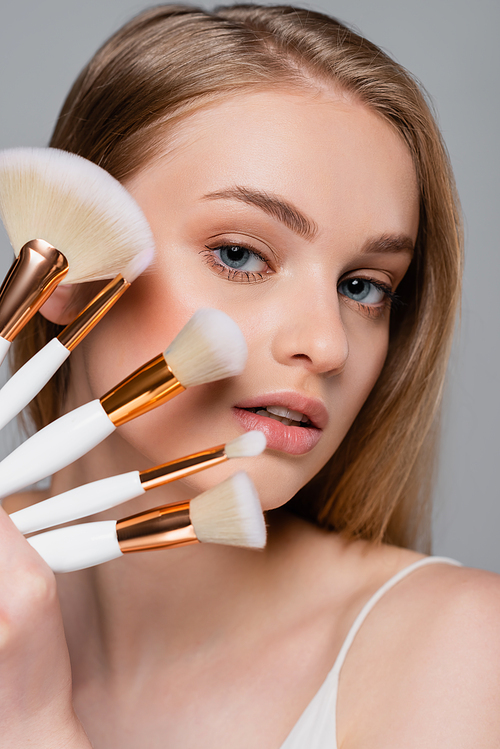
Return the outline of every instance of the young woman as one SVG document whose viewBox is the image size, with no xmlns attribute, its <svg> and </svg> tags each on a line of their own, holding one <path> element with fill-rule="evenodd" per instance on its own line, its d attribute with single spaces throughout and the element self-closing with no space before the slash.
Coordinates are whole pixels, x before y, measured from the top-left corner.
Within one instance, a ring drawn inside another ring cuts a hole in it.
<svg viewBox="0 0 500 749">
<path fill-rule="evenodd" d="M 154 269 L 141 278 L 71 357 L 71 363 L 31 406 L 36 426 L 99 395 L 167 345 L 195 310 L 208 305 L 226 311 L 241 326 L 249 346 L 249 364 L 241 376 L 198 388 L 125 426 L 81 460 L 54 476 L 50 494 L 133 468 L 142 469 L 230 439 L 254 427 L 266 433 L 269 448 L 262 457 L 242 462 L 257 486 L 268 521 L 268 546 L 261 553 L 209 544 L 135 555 L 57 579 L 3 513 L 0 519 L 0 706 L 2 746 L 47 748 L 228 747 L 232 749 L 497 747 L 500 735 L 500 584 L 496 576 L 422 554 L 428 547 L 428 501 L 438 409 L 460 287 L 460 224 L 451 174 L 439 134 L 422 95 L 409 75 L 377 48 L 332 19 L 313 12 L 285 7 L 234 6 L 209 13 L 189 7 L 163 6 L 141 14 L 104 45 L 77 80 L 62 111 L 51 143 L 97 162 L 125 184 L 147 214 L 159 254 Z M 235 471 L 228 464 L 154 492 L 102 517 L 124 516 L 148 507 L 195 496 Z M 71 317 L 57 292 L 15 346 L 19 365 Z M 12 496 L 3 506 L 8 512 L 41 499 L 45 494 Z"/>
</svg>

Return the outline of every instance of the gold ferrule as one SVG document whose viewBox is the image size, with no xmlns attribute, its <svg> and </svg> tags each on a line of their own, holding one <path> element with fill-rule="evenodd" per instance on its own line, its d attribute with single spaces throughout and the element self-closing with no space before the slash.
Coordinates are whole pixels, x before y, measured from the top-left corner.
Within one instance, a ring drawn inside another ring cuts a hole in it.
<svg viewBox="0 0 500 749">
<path fill-rule="evenodd" d="M 144 414 L 174 397 L 185 389 L 177 379 L 166 362 L 164 356 L 160 354 L 137 370 L 107 393 L 100 400 L 101 404 L 113 424 L 117 427 L 140 415 Z"/>
<path fill-rule="evenodd" d="M 125 553 L 182 546 L 198 542 L 189 515 L 189 502 L 183 502 L 160 507 L 119 520 L 116 525 L 117 538 L 121 551 Z"/>
<path fill-rule="evenodd" d="M 72 322 L 65 327 L 58 336 L 58 340 L 71 352 L 95 326 L 122 295 L 128 289 L 131 284 L 126 281 L 120 273 L 116 278 L 111 281 L 78 315 Z"/>
<path fill-rule="evenodd" d="M 148 490 L 174 481 L 191 475 L 205 469 L 219 464 L 224 462 L 228 459 L 224 451 L 225 445 L 221 445 L 216 447 L 190 455 L 184 458 L 172 461 L 148 470 L 140 472 L 140 481 L 144 490 Z"/>
<path fill-rule="evenodd" d="M 10 269 L 0 289 L 0 336 L 11 342 L 19 332 L 41 307 L 67 273 L 69 268 L 68 261 L 62 253 L 43 240 L 35 239 L 25 244 Z"/>
</svg>

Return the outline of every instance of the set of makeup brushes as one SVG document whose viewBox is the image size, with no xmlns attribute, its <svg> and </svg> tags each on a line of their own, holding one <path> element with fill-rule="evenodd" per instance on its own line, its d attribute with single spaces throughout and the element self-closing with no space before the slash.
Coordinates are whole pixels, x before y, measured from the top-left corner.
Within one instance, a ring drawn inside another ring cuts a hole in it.
<svg viewBox="0 0 500 749">
<path fill-rule="evenodd" d="M 144 270 L 154 264 L 154 240 L 142 211 L 128 191 L 106 171 L 79 156 L 51 148 L 15 149 L 0 152 L 0 213 L 16 257 L 0 289 L 0 364 L 14 339 L 58 286 L 94 281 L 109 282 L 74 319 L 9 379 L 0 392 L 0 429 L 16 416 L 39 392 L 76 347 Z M 53 527 L 87 517 L 144 494 L 148 490 L 235 458 L 257 456 L 266 448 L 262 432 L 249 432 L 234 440 L 141 472 L 133 471 L 83 485 L 9 515 L 23 534 L 45 531 L 27 539 L 56 572 L 66 572 L 99 564 L 127 553 L 204 542 L 263 548 L 266 540 L 265 525 L 258 497 L 250 478 L 242 471 L 188 502 L 166 505 L 120 520 L 83 523 L 59 528 Z M 187 388 L 241 374 L 248 357 L 245 340 L 235 321 L 217 309 L 199 309 L 165 349 L 102 396 L 64 415 L 33 435 L 0 462 L 0 499 L 59 471 L 88 452 L 121 425 L 169 401 Z"/>
</svg>

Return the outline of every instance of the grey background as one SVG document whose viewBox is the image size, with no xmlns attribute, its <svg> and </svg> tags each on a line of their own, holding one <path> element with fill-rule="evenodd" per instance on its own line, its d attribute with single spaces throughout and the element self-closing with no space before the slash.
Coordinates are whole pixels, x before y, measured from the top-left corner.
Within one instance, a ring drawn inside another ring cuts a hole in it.
<svg viewBox="0 0 500 749">
<path fill-rule="evenodd" d="M 497 37 L 500 27 L 500 2 L 494 0 L 323 0 L 306 6 L 324 11 L 354 26 L 388 52 L 420 79 L 432 98 L 452 158 L 466 221 L 466 268 L 462 319 L 450 367 L 443 435 L 442 463 L 437 482 L 434 553 L 452 556 L 471 566 L 500 572 L 500 493 L 496 467 L 500 464 L 500 398 L 498 388 L 500 364 L 500 257 L 497 227 L 500 195 L 499 96 L 500 47 Z M 124 0 L 2 0 L 0 22 L 0 148 L 24 145 L 46 145 L 59 107 L 76 75 L 100 44 L 132 15 L 155 3 Z M 0 236 L 0 278 L 11 262 L 11 251 L 4 232 Z M 0 454 L 5 454 L 19 439 L 12 427 L 0 434 Z"/>
</svg>

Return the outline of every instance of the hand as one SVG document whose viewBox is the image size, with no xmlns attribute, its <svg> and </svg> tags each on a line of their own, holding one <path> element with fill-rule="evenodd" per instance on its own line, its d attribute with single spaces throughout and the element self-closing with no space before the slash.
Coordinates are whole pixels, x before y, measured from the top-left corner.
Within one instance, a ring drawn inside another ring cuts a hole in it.
<svg viewBox="0 0 500 749">
<path fill-rule="evenodd" d="M 15 527 L 0 506 L 0 732 L 2 749 L 21 749 L 32 746 L 40 749 L 90 749 L 90 744 L 73 710 L 70 660 L 66 643 L 54 574 Z"/>
</svg>

